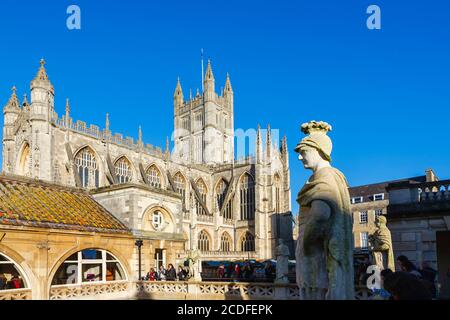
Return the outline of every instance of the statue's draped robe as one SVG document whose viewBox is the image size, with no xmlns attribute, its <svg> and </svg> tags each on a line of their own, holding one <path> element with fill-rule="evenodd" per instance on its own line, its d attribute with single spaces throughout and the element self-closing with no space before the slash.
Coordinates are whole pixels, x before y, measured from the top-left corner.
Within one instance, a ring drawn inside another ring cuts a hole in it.
<svg viewBox="0 0 450 320">
<path fill-rule="evenodd" d="M 289 262 L 289 256 L 290 254 L 289 249 L 286 245 L 282 244 L 277 247 L 276 250 L 277 265 L 276 270 L 276 282 L 279 281 L 284 281 L 289 282 L 288 278 Z"/>
<path fill-rule="evenodd" d="M 392 247 L 392 243 L 391 234 L 389 230 L 385 225 L 374 232 L 373 236 L 376 240 L 376 246 L 373 250 L 374 261 L 376 265 L 383 269 L 388 268 L 395 272 L 395 261 L 393 252 Z"/>
<path fill-rule="evenodd" d="M 297 283 L 300 288 L 326 290 L 325 298 L 332 300 L 339 299 L 354 300 L 353 233 L 352 234 L 353 221 L 350 206 L 350 199 L 347 182 L 343 174 L 335 168 L 326 167 L 319 170 L 311 176 L 298 195 L 297 200 L 300 206 L 299 223 L 299 233 L 296 252 L 297 264 L 296 270 L 297 274 Z M 305 243 L 303 237 L 305 228 L 310 220 L 309 214 L 311 203 L 316 200 L 320 200 L 328 204 L 331 210 L 329 220 L 323 221 L 322 236 L 319 243 Z M 314 254 L 307 254 L 304 249 L 308 246 L 315 246 Z"/>
</svg>

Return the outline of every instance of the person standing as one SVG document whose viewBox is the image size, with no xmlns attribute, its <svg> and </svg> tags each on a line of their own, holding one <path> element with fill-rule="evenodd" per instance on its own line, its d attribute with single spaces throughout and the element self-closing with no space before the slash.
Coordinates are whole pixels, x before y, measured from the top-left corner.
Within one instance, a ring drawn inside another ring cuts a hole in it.
<svg viewBox="0 0 450 320">
<path fill-rule="evenodd" d="M 166 277 L 168 281 L 175 281 L 177 277 L 177 274 L 175 269 L 173 265 L 169 263 L 168 268 L 166 273 Z"/>
<path fill-rule="evenodd" d="M 159 270 L 157 276 L 157 280 L 161 281 L 165 281 L 167 278 L 167 272 L 163 265 L 160 265 Z"/>
</svg>

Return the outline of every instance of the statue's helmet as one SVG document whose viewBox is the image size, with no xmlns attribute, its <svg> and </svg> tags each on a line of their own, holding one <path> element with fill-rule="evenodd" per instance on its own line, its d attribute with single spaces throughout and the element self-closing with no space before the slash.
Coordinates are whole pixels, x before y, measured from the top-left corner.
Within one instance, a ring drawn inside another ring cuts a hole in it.
<svg viewBox="0 0 450 320">
<path fill-rule="evenodd" d="M 386 217 L 385 216 L 381 216 L 381 215 L 377 217 L 376 222 L 380 223 L 378 224 L 386 225 L 387 221 Z"/>
<path fill-rule="evenodd" d="M 308 135 L 300 141 L 295 148 L 295 152 L 299 153 L 303 149 L 309 147 L 315 148 L 323 158 L 328 161 L 331 161 L 332 142 L 330 138 L 327 136 L 327 132 L 332 130 L 332 126 L 325 122 L 312 120 L 311 122 L 305 123 L 301 125 L 301 131 Z"/>
</svg>

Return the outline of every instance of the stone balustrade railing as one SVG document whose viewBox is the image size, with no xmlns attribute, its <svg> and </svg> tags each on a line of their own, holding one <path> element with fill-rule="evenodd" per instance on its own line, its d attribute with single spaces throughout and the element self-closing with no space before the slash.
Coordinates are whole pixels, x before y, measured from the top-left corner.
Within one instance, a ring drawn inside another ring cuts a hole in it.
<svg viewBox="0 0 450 320">
<path fill-rule="evenodd" d="M 236 300 L 299 300 L 299 291 L 296 284 L 255 283 L 243 282 L 239 282 L 183 281 L 110 281 L 112 282 L 88 283 L 69 285 L 56 285 L 51 287 L 49 296 L 50 300 L 71 300 L 100 299 L 154 299 L 158 300 L 167 299 L 183 300 L 187 299 L 212 300 L 223 300 L 227 299 Z M 0 290 L 0 300 L 30 300 L 32 297 L 31 289 L 16 289 L 12 290 Z M 373 298 L 371 291 L 365 287 L 359 287 L 355 289 L 355 300 L 369 300 Z"/>
<path fill-rule="evenodd" d="M 135 290 L 134 297 L 138 299 L 173 299 L 226 300 L 299 300 L 299 290 L 296 284 L 253 283 L 243 282 L 232 283 L 230 282 L 189 282 L 165 281 L 161 282 L 147 281 L 139 281 L 134 283 Z M 365 287 L 358 287 L 355 291 L 355 300 L 370 300 L 372 296 L 371 291 Z"/>
<path fill-rule="evenodd" d="M 109 142 L 115 144 L 122 146 L 135 151 L 139 151 L 141 150 L 145 153 L 151 155 L 162 158 L 163 152 L 160 147 L 156 147 L 150 144 L 144 144 L 141 142 L 134 142 L 134 139 L 130 137 L 123 138 L 122 134 L 118 133 L 113 134 L 105 130 L 100 130 L 99 126 L 93 125 L 88 126 L 85 122 L 79 120 L 75 122 L 70 121 L 66 121 L 64 116 L 61 118 L 56 118 L 52 119 L 54 124 L 59 127 L 64 128 L 91 136 L 95 138 L 104 140 Z"/>
<path fill-rule="evenodd" d="M 91 299 L 94 297 L 97 299 L 105 298 L 103 299 L 125 298 L 130 295 L 130 282 L 126 281 L 110 281 L 112 282 L 91 283 L 60 285 L 51 286 L 49 300 L 63 300 L 74 299 L 78 300 L 83 299 Z"/>
<path fill-rule="evenodd" d="M 197 221 L 201 222 L 214 223 L 214 216 L 212 215 L 197 215 Z"/>
<path fill-rule="evenodd" d="M 443 180 L 441 181 L 430 182 L 422 183 L 418 184 L 417 187 L 419 191 L 419 202 L 425 202 L 446 201 L 450 201 L 450 180 Z"/>
<path fill-rule="evenodd" d="M 31 289 L 25 289 L 20 289 L 4 290 L 0 290 L 0 300 L 31 300 L 32 296 L 32 294 Z"/>
<path fill-rule="evenodd" d="M 243 251 L 201 251 L 201 255 L 202 259 L 209 257 L 218 257 L 216 258 L 223 257 L 228 259 L 232 258 L 233 259 L 253 259 L 257 258 L 257 254 L 253 251 L 249 252 Z"/>
</svg>

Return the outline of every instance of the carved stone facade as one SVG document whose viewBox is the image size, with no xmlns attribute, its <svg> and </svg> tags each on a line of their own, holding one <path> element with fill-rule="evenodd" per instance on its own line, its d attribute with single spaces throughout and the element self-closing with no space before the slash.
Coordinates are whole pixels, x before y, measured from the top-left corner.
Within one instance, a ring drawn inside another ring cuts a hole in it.
<svg viewBox="0 0 450 320">
<path fill-rule="evenodd" d="M 165 150 L 143 143 L 140 127 L 137 140 L 110 132 L 108 114 L 103 131 L 96 125 L 87 126 L 84 121 L 74 121 L 70 116 L 70 104 L 67 100 L 64 116 L 59 117 L 54 106 L 54 90 L 42 60 L 38 73 L 31 83 L 31 102 L 19 103 L 15 89 L 4 109 L 3 148 L 3 171 L 7 174 L 25 176 L 60 185 L 83 188 L 89 191 L 95 199 L 125 224 L 136 238 L 149 239 L 159 239 L 158 246 L 164 252 L 156 258 L 156 253 L 147 259 L 144 268 L 154 267 L 159 263 L 180 263 L 184 258 L 184 250 L 201 249 L 209 260 L 224 259 L 241 254 L 245 258 L 248 254 L 263 259 L 272 259 L 278 238 L 284 238 L 287 245 L 292 242 L 292 229 L 285 227 L 290 220 L 291 206 L 289 161 L 286 138 L 282 139 L 281 148 L 274 146 L 269 128 L 267 132 L 267 142 L 263 143 L 259 126 L 256 135 L 256 156 L 240 161 L 234 161 L 234 100 L 229 75 L 224 90 L 220 95 L 216 94 L 211 64 L 207 68 L 203 92 L 185 102 L 179 81 L 174 96 L 174 151 L 170 152 L 168 142 Z M 169 258 L 166 253 L 171 245 L 184 240 L 184 249 Z M 224 255 L 223 251 L 229 251 L 230 255 Z M 200 242 L 200 233 L 204 238 Z"/>
</svg>

